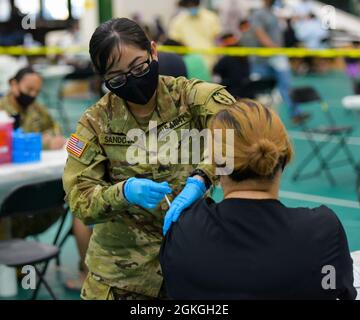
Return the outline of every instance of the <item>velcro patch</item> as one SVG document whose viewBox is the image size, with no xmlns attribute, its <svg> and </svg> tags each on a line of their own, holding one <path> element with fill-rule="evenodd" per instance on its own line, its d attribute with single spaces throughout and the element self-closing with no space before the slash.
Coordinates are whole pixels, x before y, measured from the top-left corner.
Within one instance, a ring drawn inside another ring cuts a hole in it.
<svg viewBox="0 0 360 320">
<path fill-rule="evenodd" d="M 67 144 L 67 148 L 66 146 L 67 151 L 73 155 L 78 158 L 80 158 L 86 148 L 88 143 L 80 138 L 74 134 L 72 134 Z"/>
</svg>

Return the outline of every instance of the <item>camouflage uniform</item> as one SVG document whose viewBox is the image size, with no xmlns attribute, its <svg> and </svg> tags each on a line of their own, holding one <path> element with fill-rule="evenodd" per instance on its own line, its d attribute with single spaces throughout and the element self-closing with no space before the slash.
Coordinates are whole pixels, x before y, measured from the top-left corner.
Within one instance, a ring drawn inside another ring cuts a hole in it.
<svg viewBox="0 0 360 320">
<path fill-rule="evenodd" d="M 64 188 L 67 194 L 66 199 L 70 206 L 72 212 L 86 224 L 95 224 L 87 255 L 86 261 L 91 274 L 85 282 L 82 293 L 82 299 L 108 299 L 110 291 L 116 288 L 117 292 L 133 293 L 131 298 L 157 297 L 161 296 L 162 278 L 158 256 L 162 238 L 162 228 L 163 218 L 168 208 L 164 199 L 155 210 L 145 209 L 127 202 L 123 194 L 123 185 L 128 177 L 147 178 L 157 182 L 167 181 L 174 191 L 169 201 L 181 191 L 185 184 L 186 179 L 195 167 L 204 171 L 213 182 L 216 181 L 212 165 L 202 163 L 195 165 L 173 164 L 169 165 L 153 164 L 144 164 L 130 165 L 126 158 L 127 148 L 134 142 L 127 139 L 126 134 L 131 128 L 146 128 L 137 122 L 126 106 L 126 102 L 112 93 L 108 93 L 95 105 L 88 110 L 79 121 L 75 136 L 84 143 L 84 151 L 79 155 L 69 154 L 63 178 Z M 157 92 L 157 107 L 149 120 L 156 121 L 159 135 L 172 128 L 180 138 L 180 130 L 194 128 L 201 130 L 207 127 L 209 119 L 219 110 L 234 103 L 234 98 L 221 86 L 183 78 L 164 77 L 160 76 Z M 176 146 L 180 149 L 181 142 Z"/>
<path fill-rule="evenodd" d="M 60 127 L 52 118 L 48 112 L 45 107 L 36 102 L 33 103 L 24 111 L 19 112 L 13 105 L 9 95 L 8 95 L 0 99 L 0 110 L 6 111 L 9 115 L 16 116 L 18 115 L 20 118 L 20 126 L 24 132 L 37 132 L 53 134 L 60 134 Z"/>
<path fill-rule="evenodd" d="M 5 111 L 12 116 L 20 116 L 20 126 L 24 132 L 37 132 L 53 134 L 60 134 L 60 127 L 51 117 L 45 107 L 42 106 L 36 102 L 32 104 L 24 111 L 19 112 L 8 95 L 0 99 L 0 111 Z M 45 215 L 36 215 L 32 217 L 22 217 L 22 216 L 11 218 L 11 237 L 24 238 L 30 235 L 35 235 L 44 231 L 56 221 L 64 212 L 63 210 L 58 210 Z M 0 226 L 0 238 L 6 238 L 4 231 L 2 231 Z"/>
</svg>

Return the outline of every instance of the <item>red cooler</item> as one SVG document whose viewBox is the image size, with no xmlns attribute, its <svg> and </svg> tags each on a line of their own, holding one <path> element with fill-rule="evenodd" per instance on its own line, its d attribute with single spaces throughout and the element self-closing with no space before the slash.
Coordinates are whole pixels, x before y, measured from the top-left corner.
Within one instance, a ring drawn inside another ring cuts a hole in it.
<svg viewBox="0 0 360 320">
<path fill-rule="evenodd" d="M 9 163 L 12 161 L 12 140 L 13 122 L 14 120 L 10 117 L 8 116 L 6 112 L 2 111 L 0 111 L 0 164 Z"/>
</svg>

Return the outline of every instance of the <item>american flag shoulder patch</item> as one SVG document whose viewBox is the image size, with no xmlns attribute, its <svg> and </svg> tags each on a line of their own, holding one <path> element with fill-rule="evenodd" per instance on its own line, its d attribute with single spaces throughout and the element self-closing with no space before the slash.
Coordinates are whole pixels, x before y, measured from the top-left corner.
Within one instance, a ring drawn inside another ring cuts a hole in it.
<svg viewBox="0 0 360 320">
<path fill-rule="evenodd" d="M 66 148 L 68 152 L 77 157 L 80 158 L 86 148 L 87 144 L 88 143 L 84 141 L 78 137 L 74 134 L 73 133 L 68 141 L 67 146 Z"/>
</svg>

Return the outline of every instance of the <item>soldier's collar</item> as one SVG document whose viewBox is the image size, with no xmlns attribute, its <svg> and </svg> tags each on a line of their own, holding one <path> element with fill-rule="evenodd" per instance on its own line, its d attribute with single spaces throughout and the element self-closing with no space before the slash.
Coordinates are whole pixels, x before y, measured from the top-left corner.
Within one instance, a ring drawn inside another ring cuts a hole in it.
<svg viewBox="0 0 360 320">
<path fill-rule="evenodd" d="M 122 133 L 126 134 L 130 129 L 139 127 L 134 117 L 130 111 L 129 111 L 125 100 L 116 96 L 115 94 L 111 94 L 108 104 L 108 111 L 110 119 L 110 131 L 114 133 Z"/>
<path fill-rule="evenodd" d="M 160 117 L 163 122 L 168 122 L 178 115 L 178 111 L 174 102 L 173 98 L 170 93 L 169 89 L 166 84 L 163 78 L 160 75 L 157 91 L 157 106 L 158 112 Z"/>
<path fill-rule="evenodd" d="M 11 114 L 12 115 L 16 115 L 24 113 L 24 111 L 19 108 L 19 109 L 14 105 L 14 101 L 11 97 L 10 93 L 4 97 L 6 106 L 7 106 L 7 112 Z"/>
</svg>

